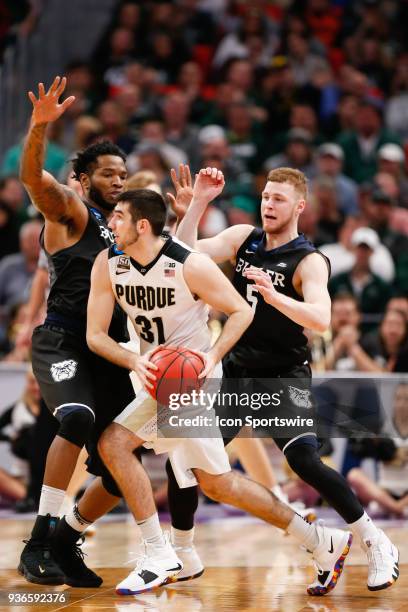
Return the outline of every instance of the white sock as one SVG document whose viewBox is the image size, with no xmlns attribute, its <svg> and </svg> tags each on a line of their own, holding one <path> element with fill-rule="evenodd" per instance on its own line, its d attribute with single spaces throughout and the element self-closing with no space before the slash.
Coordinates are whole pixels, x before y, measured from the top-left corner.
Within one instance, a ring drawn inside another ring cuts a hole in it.
<svg viewBox="0 0 408 612">
<path fill-rule="evenodd" d="M 287 528 L 287 532 L 295 538 L 311 552 L 316 548 L 319 542 L 315 526 L 307 522 L 307 521 L 297 514 L 295 514 L 291 522 Z"/>
<path fill-rule="evenodd" d="M 348 525 L 353 534 L 357 536 L 364 542 L 368 540 L 374 540 L 378 538 L 379 533 L 377 528 L 372 521 L 368 514 L 364 511 L 363 515 L 356 521 Z"/>
<path fill-rule="evenodd" d="M 46 485 L 42 485 L 38 514 L 42 516 L 49 514 L 53 517 L 58 517 L 65 495 L 65 491 L 63 490 L 52 487 Z"/>
<path fill-rule="evenodd" d="M 175 548 L 176 547 L 186 548 L 193 545 L 194 535 L 194 527 L 189 530 L 183 530 L 177 529 L 171 526 L 171 541 Z"/>
<path fill-rule="evenodd" d="M 89 521 L 82 516 L 79 511 L 77 505 L 74 506 L 70 511 L 65 517 L 66 522 L 75 530 L 81 533 L 85 531 L 92 523 L 92 521 Z"/>
<path fill-rule="evenodd" d="M 142 532 L 142 536 L 146 543 L 150 544 L 154 546 L 161 546 L 165 545 L 165 541 L 163 533 L 160 524 L 158 514 L 157 512 L 151 516 L 147 519 L 144 520 L 137 523 Z"/>
<path fill-rule="evenodd" d="M 59 514 L 60 518 L 61 518 L 69 513 L 74 505 L 74 500 L 71 496 L 65 495 L 64 500 L 60 509 Z"/>
</svg>

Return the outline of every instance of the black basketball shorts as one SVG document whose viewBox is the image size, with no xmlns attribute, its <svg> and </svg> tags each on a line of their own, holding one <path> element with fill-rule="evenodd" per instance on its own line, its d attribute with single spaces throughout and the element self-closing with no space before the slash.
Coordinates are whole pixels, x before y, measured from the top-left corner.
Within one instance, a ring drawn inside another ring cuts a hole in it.
<svg viewBox="0 0 408 612">
<path fill-rule="evenodd" d="M 95 422 L 91 437 L 86 446 L 89 454 L 88 469 L 92 474 L 103 476 L 107 471 L 97 452 L 97 443 L 102 432 L 126 407 L 134 398 L 135 394 L 127 371 L 97 356 L 89 350 L 84 337 L 54 325 L 44 324 L 34 330 L 32 342 L 32 360 L 33 370 L 39 384 L 42 396 L 48 408 L 60 422 L 70 411 L 85 407 L 93 413 Z"/>
<path fill-rule="evenodd" d="M 228 354 L 223 362 L 223 377 L 219 399 L 215 407 L 217 415 L 230 425 L 220 426 L 226 444 L 236 437 L 242 429 L 242 422 L 254 437 L 271 437 L 284 453 L 290 444 L 309 444 L 318 448 L 315 409 L 311 391 L 311 370 L 308 364 L 293 367 L 284 371 L 277 371 L 270 368 L 249 368 L 236 364 Z"/>
</svg>

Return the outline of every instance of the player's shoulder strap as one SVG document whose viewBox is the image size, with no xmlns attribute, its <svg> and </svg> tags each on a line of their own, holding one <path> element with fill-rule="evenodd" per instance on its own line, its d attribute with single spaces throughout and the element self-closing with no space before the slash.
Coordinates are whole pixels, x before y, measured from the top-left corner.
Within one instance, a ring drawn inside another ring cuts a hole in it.
<svg viewBox="0 0 408 612">
<path fill-rule="evenodd" d="M 250 250 L 254 252 L 257 250 L 258 246 L 263 239 L 264 235 L 264 231 L 260 228 L 254 228 L 243 242 L 239 247 L 236 253 L 239 253 L 242 249 L 246 249 Z"/>
<path fill-rule="evenodd" d="M 166 247 L 163 253 L 168 257 L 173 260 L 183 264 L 191 253 L 196 251 L 181 241 L 176 238 L 172 236 L 167 241 Z"/>
</svg>

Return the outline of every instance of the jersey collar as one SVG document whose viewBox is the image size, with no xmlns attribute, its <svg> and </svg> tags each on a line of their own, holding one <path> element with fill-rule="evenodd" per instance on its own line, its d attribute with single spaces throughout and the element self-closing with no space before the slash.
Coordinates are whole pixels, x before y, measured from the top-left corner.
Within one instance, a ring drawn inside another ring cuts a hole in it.
<svg viewBox="0 0 408 612">
<path fill-rule="evenodd" d="M 162 247 L 154 259 L 146 265 L 142 265 L 130 256 L 129 258 L 131 263 L 135 269 L 137 269 L 140 274 L 146 275 L 149 271 L 157 262 L 167 249 L 172 241 L 172 237 L 168 236 L 165 241 Z"/>
</svg>

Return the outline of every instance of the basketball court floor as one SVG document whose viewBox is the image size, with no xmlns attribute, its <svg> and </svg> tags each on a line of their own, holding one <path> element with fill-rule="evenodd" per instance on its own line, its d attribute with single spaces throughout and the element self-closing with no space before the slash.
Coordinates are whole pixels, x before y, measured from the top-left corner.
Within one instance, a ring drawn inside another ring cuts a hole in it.
<svg viewBox="0 0 408 612">
<path fill-rule="evenodd" d="M 272 611 L 287 612 L 346 612 L 350 611 L 395 612 L 408 611 L 408 521 L 376 521 L 400 548 L 400 580 L 392 587 L 384 591 L 371 592 L 366 589 L 367 568 L 365 555 L 355 540 L 346 562 L 344 571 L 337 587 L 331 594 L 319 598 L 306 595 L 306 586 L 312 579 L 314 571 L 305 553 L 285 535 L 260 521 L 221 506 L 200 505 L 196 532 L 196 544 L 207 568 L 200 578 L 187 582 L 177 583 L 136 596 L 120 597 L 115 594 L 115 585 L 131 571 L 135 559 L 141 551 L 138 530 L 129 515 L 112 515 L 99 523 L 95 535 L 84 544 L 87 565 L 98 569 L 105 582 L 99 589 L 71 589 L 65 586 L 51 587 L 39 587 L 25 582 L 16 571 L 23 540 L 29 533 L 33 517 L 0 516 L 0 610 L 27 612 L 34 610 L 71 610 L 86 612 L 109 610 L 120 612 L 146 611 L 191 612 L 235 611 L 256 612 Z M 62 593 L 67 600 L 48 604 L 8 605 L 7 593 L 22 593 Z M 324 509 L 319 514 L 329 526 L 340 524 L 332 511 Z M 168 515 L 162 515 L 162 522 L 165 528 Z"/>
</svg>

